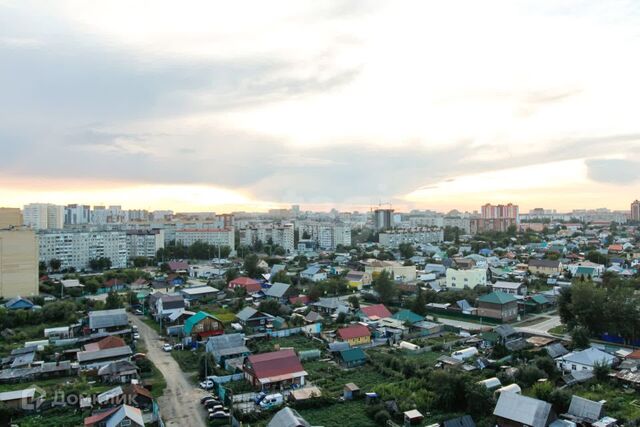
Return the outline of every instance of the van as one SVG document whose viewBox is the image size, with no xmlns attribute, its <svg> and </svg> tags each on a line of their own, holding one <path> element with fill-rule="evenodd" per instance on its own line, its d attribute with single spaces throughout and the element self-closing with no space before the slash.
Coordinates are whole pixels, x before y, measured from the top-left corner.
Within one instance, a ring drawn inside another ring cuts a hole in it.
<svg viewBox="0 0 640 427">
<path fill-rule="evenodd" d="M 283 395 L 279 393 L 274 393 L 276 394 L 271 394 L 264 397 L 264 398 L 260 403 L 260 407 L 263 409 L 269 409 L 277 407 L 283 404 L 284 400 Z"/>
</svg>

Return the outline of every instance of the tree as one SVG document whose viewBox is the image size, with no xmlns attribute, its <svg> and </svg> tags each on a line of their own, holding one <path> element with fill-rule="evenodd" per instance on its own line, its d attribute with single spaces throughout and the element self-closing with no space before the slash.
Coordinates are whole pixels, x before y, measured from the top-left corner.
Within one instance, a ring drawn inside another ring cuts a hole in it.
<svg viewBox="0 0 640 427">
<path fill-rule="evenodd" d="M 607 265 L 608 260 L 607 256 L 597 251 L 591 251 L 587 254 L 586 258 L 590 261 L 594 263 L 605 265 Z"/>
<path fill-rule="evenodd" d="M 122 308 L 123 305 L 120 297 L 117 292 L 111 291 L 107 296 L 105 303 L 105 309 L 113 309 Z"/>
<path fill-rule="evenodd" d="M 549 401 L 551 395 L 554 390 L 554 387 L 550 381 L 544 381 L 542 382 L 538 382 L 533 385 L 531 391 L 534 397 L 540 400 Z"/>
<path fill-rule="evenodd" d="M 230 268 L 232 269 L 228 269 L 225 273 L 225 279 L 227 283 L 228 283 L 237 278 L 238 276 L 239 278 L 239 273 L 238 269 L 234 268 Z"/>
<path fill-rule="evenodd" d="M 599 384 L 607 380 L 608 380 L 611 369 L 609 365 L 602 361 L 597 361 L 594 365 L 593 373 Z"/>
<path fill-rule="evenodd" d="M 133 266 L 137 268 L 141 268 L 146 267 L 149 263 L 149 259 L 145 257 L 140 256 L 132 258 L 132 262 Z"/>
<path fill-rule="evenodd" d="M 389 272 L 384 269 L 373 282 L 373 287 L 379 295 L 380 299 L 383 304 L 387 304 L 393 300 L 396 294 L 397 290 Z"/>
<path fill-rule="evenodd" d="M 280 304 L 277 300 L 269 299 L 271 300 L 266 300 L 261 302 L 259 305 L 258 310 L 264 313 L 267 313 L 272 315 L 277 316 L 280 314 Z"/>
<path fill-rule="evenodd" d="M 399 246 L 399 250 L 402 257 L 406 259 L 414 256 L 415 252 L 413 245 L 409 243 L 401 243 Z"/>
<path fill-rule="evenodd" d="M 247 276 L 254 278 L 259 277 L 263 273 L 262 268 L 258 267 L 259 259 L 257 255 L 253 254 L 250 254 L 245 257 L 244 261 L 243 268 Z"/>
<path fill-rule="evenodd" d="M 410 306 L 410 310 L 419 315 L 424 316 L 427 314 L 426 306 L 427 302 L 427 296 L 423 289 L 419 286 L 417 286 L 417 292 L 415 297 Z"/>
<path fill-rule="evenodd" d="M 51 270 L 52 271 L 56 272 L 57 270 L 58 272 L 61 267 L 62 263 L 61 260 L 54 258 L 53 258 L 49 260 L 49 266 Z"/>
<path fill-rule="evenodd" d="M 200 357 L 198 361 L 198 374 L 200 379 L 203 380 L 208 376 L 213 375 L 215 371 L 216 363 L 214 358 L 212 354 L 208 352 L 204 352 Z"/>
<path fill-rule="evenodd" d="M 285 270 L 281 270 L 277 272 L 271 277 L 271 282 L 274 283 L 283 283 L 290 284 L 292 283 L 291 279 Z"/>
<path fill-rule="evenodd" d="M 357 296 L 353 295 L 351 295 L 350 297 L 349 295 L 348 301 L 354 309 L 359 309 L 360 306 L 359 301 Z"/>
</svg>

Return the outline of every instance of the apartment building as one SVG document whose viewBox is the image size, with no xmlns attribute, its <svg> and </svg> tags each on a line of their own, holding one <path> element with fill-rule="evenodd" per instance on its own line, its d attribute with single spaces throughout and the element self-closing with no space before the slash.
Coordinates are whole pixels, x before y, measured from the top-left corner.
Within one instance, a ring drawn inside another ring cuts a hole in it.
<svg viewBox="0 0 640 427">
<path fill-rule="evenodd" d="M 298 226 L 300 236 L 309 235 L 311 241 L 315 242 L 320 249 L 329 250 L 335 249 L 338 245 L 351 246 L 351 227 L 349 224 L 341 223 L 306 222 L 304 223 L 299 223 Z"/>
<path fill-rule="evenodd" d="M 379 236 L 379 243 L 383 246 L 392 248 L 396 248 L 401 244 L 405 243 L 416 244 L 422 244 L 442 242 L 444 238 L 443 231 L 441 228 L 420 227 L 421 228 L 403 229 L 398 229 L 380 233 Z"/>
<path fill-rule="evenodd" d="M 70 204 L 65 207 L 64 220 L 64 225 L 70 225 L 89 224 L 91 221 L 91 207 L 88 205 Z"/>
<path fill-rule="evenodd" d="M 0 208 L 0 229 L 15 227 L 20 227 L 23 223 L 23 219 L 22 214 L 19 208 Z"/>
<path fill-rule="evenodd" d="M 635 201 L 631 203 L 630 216 L 631 221 L 640 221 L 640 201 L 636 200 Z"/>
<path fill-rule="evenodd" d="M 293 224 L 270 224 L 268 225 L 259 225 L 246 227 L 240 230 L 240 244 L 247 246 L 253 246 L 255 243 L 260 242 L 264 244 L 272 243 L 275 245 L 281 246 L 288 254 L 294 251 L 294 235 L 295 233 Z"/>
<path fill-rule="evenodd" d="M 199 241 L 215 246 L 228 246 L 232 251 L 235 250 L 235 236 L 234 227 L 229 228 L 177 228 L 175 231 L 175 240 L 185 245 L 189 246 Z"/>
<path fill-rule="evenodd" d="M 72 267 L 78 270 L 88 269 L 89 260 L 103 257 L 110 258 L 113 268 L 126 268 L 128 260 L 127 234 L 123 231 L 55 231 L 46 230 L 38 233 L 39 260 L 47 263 L 52 259 L 59 259 L 62 263 L 62 268 L 68 268 Z"/>
<path fill-rule="evenodd" d="M 152 258 L 156 256 L 157 251 L 165 246 L 164 235 L 164 230 L 158 229 L 141 229 L 139 230 L 127 230 L 126 233 L 127 249 L 129 258 L 140 257 Z"/>
<path fill-rule="evenodd" d="M 467 288 L 472 289 L 478 286 L 487 286 L 487 270 L 483 268 L 477 268 L 457 270 L 449 267 L 446 271 L 446 285 L 448 289 L 456 289 L 458 290 Z"/>
<path fill-rule="evenodd" d="M 38 295 L 38 250 L 35 232 L 29 229 L 20 228 L 0 230 L 0 297 L 8 299 L 20 296 L 26 297 Z M 0 224 L 13 226 L 17 218 L 15 211 L 0 212 Z"/>
<path fill-rule="evenodd" d="M 65 214 L 63 206 L 43 203 L 32 203 L 23 206 L 23 224 L 26 226 L 35 230 L 54 229 L 62 229 L 64 225 L 64 216 Z"/>
</svg>

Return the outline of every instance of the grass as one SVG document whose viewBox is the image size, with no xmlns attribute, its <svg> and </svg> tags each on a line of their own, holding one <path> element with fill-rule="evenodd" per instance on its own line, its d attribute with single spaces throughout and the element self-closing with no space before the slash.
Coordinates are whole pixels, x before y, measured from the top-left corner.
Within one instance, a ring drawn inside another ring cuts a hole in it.
<svg viewBox="0 0 640 427">
<path fill-rule="evenodd" d="M 368 392 L 374 390 L 377 385 L 386 383 L 391 379 L 377 371 L 371 364 L 349 369 L 344 369 L 333 363 L 318 361 L 304 362 L 304 368 L 309 374 L 309 381 L 322 389 L 324 393 L 331 397 L 339 397 L 342 393 L 345 384 L 353 382 L 360 387 L 363 392 Z"/>
<path fill-rule="evenodd" d="M 197 371 L 199 366 L 198 364 L 201 356 L 204 352 L 201 348 L 197 351 L 185 350 L 175 350 L 171 352 L 171 355 L 176 361 L 180 367 L 184 372 L 190 372 Z"/>
<path fill-rule="evenodd" d="M 292 335 L 292 336 L 280 338 L 273 338 L 261 340 L 254 340 L 249 342 L 248 347 L 255 353 L 260 353 L 274 351 L 279 348 L 293 347 L 297 352 L 301 351 L 317 349 L 322 350 L 326 348 L 325 344 L 309 338 L 303 335 Z"/>
<path fill-rule="evenodd" d="M 540 316 L 540 317 L 535 318 L 523 321 L 523 322 L 518 323 L 514 324 L 514 326 L 521 327 L 529 326 L 537 324 L 547 320 L 549 320 L 549 318 L 544 316 Z"/>
<path fill-rule="evenodd" d="M 622 423 L 632 421 L 640 418 L 640 408 L 637 404 L 637 393 L 631 389 L 627 390 L 608 382 L 602 383 L 592 383 L 576 386 L 570 389 L 573 394 L 595 401 L 606 400 L 605 408 L 608 416 L 618 419 Z"/>
<path fill-rule="evenodd" d="M 151 392 L 154 398 L 161 397 L 167 385 L 166 379 L 164 377 L 162 373 L 156 366 L 151 363 L 151 372 L 146 372 L 141 374 L 141 378 L 151 384 Z"/>
<path fill-rule="evenodd" d="M 16 424 L 22 427 L 68 427 L 82 425 L 84 418 L 90 415 L 90 411 L 84 411 L 64 409 L 54 409 L 48 411 L 44 414 L 29 415 L 18 418 L 14 418 L 12 421 Z"/>
<path fill-rule="evenodd" d="M 160 327 L 159 323 L 158 323 L 153 319 L 149 317 L 145 316 L 139 316 L 140 320 L 141 320 L 155 331 L 160 335 L 164 335 Z"/>
<path fill-rule="evenodd" d="M 298 411 L 311 425 L 332 426 L 337 426 L 348 425 L 351 427 L 375 427 L 376 423 L 365 414 L 365 402 L 360 400 L 342 403 L 337 403 L 326 407 L 309 409 L 301 409 Z"/>
<path fill-rule="evenodd" d="M 549 330 L 548 333 L 553 334 L 559 335 L 563 335 L 567 333 L 568 331 L 566 325 L 561 325 L 554 327 Z"/>
</svg>

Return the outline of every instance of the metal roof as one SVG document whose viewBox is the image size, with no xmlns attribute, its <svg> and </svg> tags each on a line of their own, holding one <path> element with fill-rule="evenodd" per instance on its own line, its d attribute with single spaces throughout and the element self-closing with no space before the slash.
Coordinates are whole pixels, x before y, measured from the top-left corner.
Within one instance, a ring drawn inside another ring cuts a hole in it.
<svg viewBox="0 0 640 427">
<path fill-rule="evenodd" d="M 128 325 L 128 318 L 125 309 L 114 309 L 110 310 L 93 311 L 88 313 L 89 319 L 89 325 L 90 329 L 97 329 L 108 328 L 117 326 Z"/>
<path fill-rule="evenodd" d="M 529 426 L 536 427 L 545 427 L 551 411 L 551 404 L 547 402 L 513 393 L 501 393 L 493 413 L 495 417 L 500 417 L 505 419 Z"/>
</svg>

